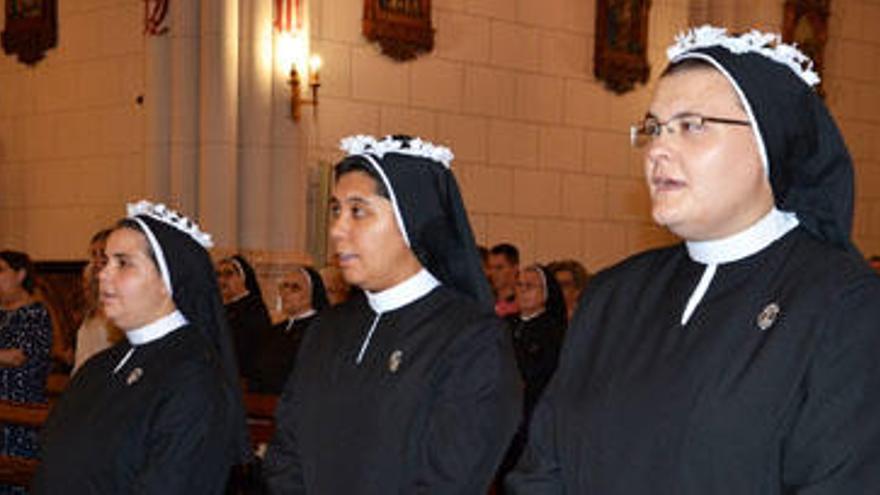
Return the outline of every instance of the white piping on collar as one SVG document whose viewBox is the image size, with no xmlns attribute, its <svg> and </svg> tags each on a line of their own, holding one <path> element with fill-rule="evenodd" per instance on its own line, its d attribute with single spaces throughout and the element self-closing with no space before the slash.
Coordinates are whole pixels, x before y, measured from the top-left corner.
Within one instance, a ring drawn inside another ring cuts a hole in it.
<svg viewBox="0 0 880 495">
<path fill-rule="evenodd" d="M 295 322 L 305 319 L 317 314 L 317 312 L 314 308 L 310 308 L 310 309 L 297 315 L 288 318 L 288 322 L 285 328 L 285 332 L 290 331 Z"/>
<path fill-rule="evenodd" d="M 134 346 L 142 345 L 157 340 L 174 331 L 186 325 L 188 321 L 185 317 L 178 309 L 173 312 L 137 329 L 126 331 L 125 335 L 128 341 Z"/>
<path fill-rule="evenodd" d="M 243 299 L 249 295 L 250 294 L 249 290 L 246 289 L 245 291 L 235 296 L 226 303 L 223 305 L 228 305 L 239 301 Z"/>
<path fill-rule="evenodd" d="M 356 359 L 357 364 L 361 363 L 380 319 L 383 313 L 403 307 L 421 298 L 441 284 L 432 274 L 423 268 L 419 272 L 393 287 L 377 293 L 372 293 L 364 290 L 369 305 L 376 314 L 364 339 Z"/>
<path fill-rule="evenodd" d="M 687 241 L 686 246 L 690 257 L 695 261 L 706 264 L 716 264 L 732 262 L 739 260 L 761 251 L 799 225 L 799 221 L 794 213 L 781 211 L 774 207 L 767 214 L 751 226 L 740 232 L 721 239 L 705 241 Z"/>
<path fill-rule="evenodd" d="M 687 302 L 683 311 L 680 321 L 682 326 L 686 325 L 695 310 L 697 306 L 704 296 L 717 270 L 717 263 L 709 263 L 706 267 L 696 287 Z"/>
<path fill-rule="evenodd" d="M 135 216 L 134 217 L 129 217 L 140 225 L 147 239 L 150 244 L 158 265 L 160 273 L 168 291 L 170 296 L 173 297 L 173 290 L 170 278 L 170 274 L 163 250 L 151 229 L 148 226 L 146 222 Z"/>
<path fill-rule="evenodd" d="M 406 280 L 388 289 L 378 292 L 365 291 L 368 303 L 373 311 L 380 314 L 395 310 L 408 304 L 424 296 L 441 284 L 428 270 L 422 268 L 420 271 Z"/>
<path fill-rule="evenodd" d="M 686 245 L 689 255 L 693 260 L 707 265 L 698 283 L 686 304 L 680 320 L 681 325 L 685 325 L 706 293 L 716 273 L 718 265 L 739 260 L 761 251 L 799 225 L 799 221 L 794 213 L 783 212 L 774 207 L 763 218 L 748 228 L 736 234 L 722 239 L 707 241 L 687 241 Z"/>
<path fill-rule="evenodd" d="M 112 372 L 115 375 L 127 362 L 133 354 L 136 348 L 137 347 L 133 346 L 129 348 L 129 349 L 123 357 L 114 368 Z"/>
<path fill-rule="evenodd" d="M 526 322 L 534 319 L 540 316 L 546 311 L 546 307 L 543 307 L 538 311 L 529 315 L 520 315 L 520 319 L 522 322 Z"/>
</svg>

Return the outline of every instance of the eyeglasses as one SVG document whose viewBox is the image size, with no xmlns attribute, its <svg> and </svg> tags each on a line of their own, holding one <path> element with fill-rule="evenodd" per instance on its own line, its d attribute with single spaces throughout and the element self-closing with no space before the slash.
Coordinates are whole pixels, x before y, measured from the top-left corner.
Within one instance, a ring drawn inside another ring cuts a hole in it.
<svg viewBox="0 0 880 495">
<path fill-rule="evenodd" d="M 279 290 L 294 291 L 298 291 L 302 289 L 302 287 L 300 284 L 291 282 L 282 282 L 278 284 Z"/>
<path fill-rule="evenodd" d="M 752 125 L 749 121 L 725 118 L 704 116 L 696 114 L 686 114 L 671 118 L 666 123 L 654 117 L 647 117 L 641 122 L 630 127 L 630 140 L 633 147 L 640 148 L 645 146 L 660 137 L 664 128 L 670 134 L 678 136 L 683 139 L 692 139 L 702 134 L 705 130 L 707 123 L 713 123 L 729 125 L 748 126 Z"/>
</svg>

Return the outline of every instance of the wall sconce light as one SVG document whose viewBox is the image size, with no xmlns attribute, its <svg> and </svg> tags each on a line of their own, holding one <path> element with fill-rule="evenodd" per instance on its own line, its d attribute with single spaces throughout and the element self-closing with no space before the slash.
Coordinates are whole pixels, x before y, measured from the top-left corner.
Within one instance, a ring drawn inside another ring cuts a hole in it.
<svg viewBox="0 0 880 495">
<path fill-rule="evenodd" d="M 320 86 L 320 70 L 322 63 L 320 56 L 316 55 L 311 55 L 308 66 L 308 83 L 311 94 L 311 98 L 302 98 L 301 93 L 302 80 L 295 64 L 291 64 L 289 76 L 289 81 L 291 93 L 291 118 L 298 123 L 301 117 L 301 105 L 313 105 L 313 114 L 318 103 L 318 89 Z"/>
</svg>

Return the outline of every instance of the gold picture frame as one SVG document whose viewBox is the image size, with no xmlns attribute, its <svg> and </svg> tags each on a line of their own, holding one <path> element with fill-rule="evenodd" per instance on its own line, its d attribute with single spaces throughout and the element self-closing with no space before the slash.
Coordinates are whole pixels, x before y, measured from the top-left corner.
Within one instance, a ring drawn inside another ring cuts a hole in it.
<svg viewBox="0 0 880 495">
<path fill-rule="evenodd" d="M 648 80 L 650 69 L 647 58 L 647 41 L 650 0 L 597 0 L 594 64 L 594 75 L 604 83 L 606 87 L 619 94 L 632 90 L 637 82 L 644 83 Z"/>
<path fill-rule="evenodd" d="M 434 30 L 432 26 L 431 11 L 431 0 L 365 0 L 362 27 L 363 34 L 368 40 L 378 42 L 381 48 L 382 53 L 398 61 L 406 61 L 414 58 L 420 53 L 430 52 L 433 48 L 434 42 Z"/>
<path fill-rule="evenodd" d="M 56 46 L 58 37 L 57 20 L 57 0 L 5 0 L 5 26 L 0 38 L 4 52 L 10 55 L 17 55 L 19 60 L 28 65 L 34 65 L 44 57 L 47 50 Z"/>
<path fill-rule="evenodd" d="M 830 0 L 786 0 L 784 7 L 782 33 L 783 41 L 787 43 L 793 43 L 813 61 L 815 71 L 821 78 L 824 65 L 824 53 L 828 38 L 828 20 L 830 16 Z M 821 84 L 816 88 L 819 94 L 824 96 L 824 91 Z"/>
</svg>

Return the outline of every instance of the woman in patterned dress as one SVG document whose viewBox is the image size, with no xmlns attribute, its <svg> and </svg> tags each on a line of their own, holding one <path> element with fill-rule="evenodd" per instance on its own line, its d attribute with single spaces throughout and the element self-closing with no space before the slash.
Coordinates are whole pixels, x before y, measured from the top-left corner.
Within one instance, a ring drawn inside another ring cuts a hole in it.
<svg viewBox="0 0 880 495">
<path fill-rule="evenodd" d="M 46 402 L 45 387 L 50 361 L 52 334 L 50 317 L 46 307 L 32 296 L 34 289 L 33 266 L 25 253 L 10 251 L 0 251 L 0 400 L 34 403 Z M 37 431 L 27 427 L 7 425 L 2 427 L 0 441 L 0 454 L 23 457 L 35 457 L 37 452 Z M 20 488 L 0 486 L 0 494 L 11 493 L 26 493 Z"/>
</svg>

